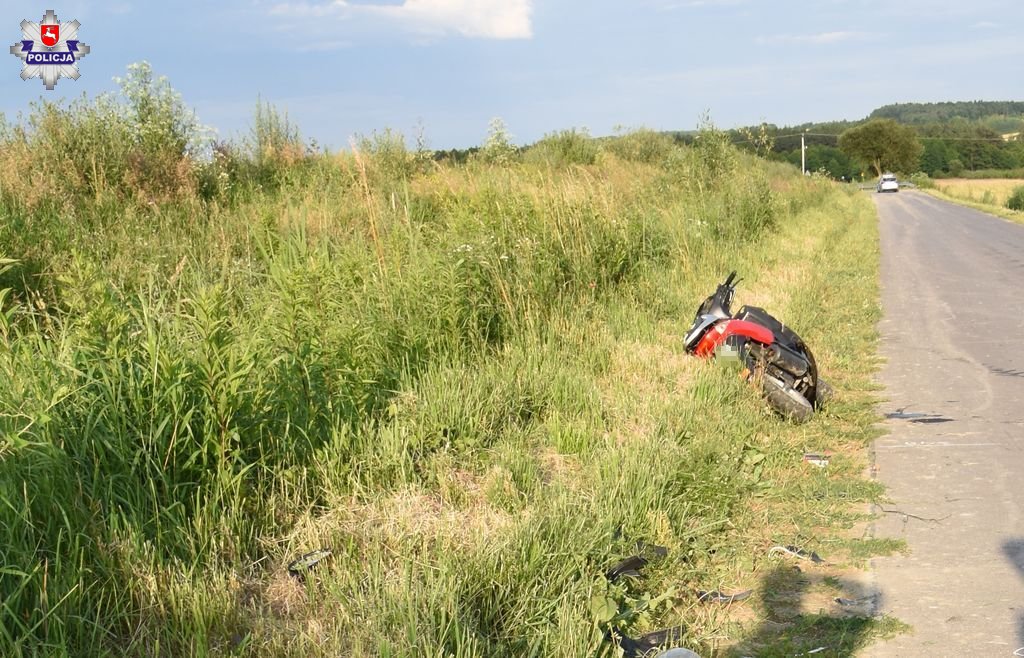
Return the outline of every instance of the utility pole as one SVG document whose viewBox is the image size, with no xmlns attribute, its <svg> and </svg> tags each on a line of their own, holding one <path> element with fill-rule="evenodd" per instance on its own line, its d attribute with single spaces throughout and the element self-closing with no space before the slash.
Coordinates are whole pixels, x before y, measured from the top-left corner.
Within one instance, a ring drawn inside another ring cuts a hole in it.
<svg viewBox="0 0 1024 658">
<path fill-rule="evenodd" d="M 805 136 L 807 130 L 805 129 L 801 134 L 801 171 L 802 175 L 806 175 L 806 155 Z"/>
</svg>

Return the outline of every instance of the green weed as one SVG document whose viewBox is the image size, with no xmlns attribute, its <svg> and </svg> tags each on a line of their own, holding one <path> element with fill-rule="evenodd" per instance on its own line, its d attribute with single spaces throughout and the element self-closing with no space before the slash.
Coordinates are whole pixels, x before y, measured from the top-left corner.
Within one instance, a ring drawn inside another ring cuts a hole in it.
<svg viewBox="0 0 1024 658">
<path fill-rule="evenodd" d="M 0 143 L 0 161 L 13 163 L 41 140 L 60 140 L 44 175 L 65 181 L 57 206 L 6 180 L 0 198 L 0 233 L 6 251 L 0 276 L 0 649 L 6 655 L 202 655 L 561 656 L 602 655 L 609 625 L 630 634 L 685 622 L 691 646 L 713 652 L 727 627 L 734 639 L 751 632 L 701 612 L 695 589 L 758 583 L 771 569 L 763 553 L 774 542 L 829 546 L 830 521 L 859 521 L 851 506 L 879 495 L 860 479 L 861 448 L 872 435 L 877 246 L 868 202 L 823 182 L 737 152 L 709 125 L 692 149 L 640 132 L 604 144 L 570 131 L 520 155 L 498 123 L 480 156 L 463 165 L 423 163 L 390 131 L 365 139 L 357 153 L 329 155 L 303 148 L 287 118 L 259 105 L 252 143 L 221 145 L 201 162 L 191 156 L 193 128 L 174 95 L 145 69 L 127 86 L 127 100 L 86 101 L 74 111 L 45 104 Z M 734 371 L 685 356 L 680 339 L 699 301 L 730 268 L 748 277 L 738 301 L 766 305 L 804 333 L 841 396 L 807 426 L 774 418 Z M 601 574 L 641 542 L 666 546 L 668 557 L 652 561 L 642 579 L 611 587 Z M 286 573 L 290 559 L 325 546 L 333 555 L 300 581 Z M 865 641 L 870 622 L 809 620 L 807 626 Z M 828 471 L 811 471 L 799 456 L 808 449 L 843 451 Z"/>
</svg>

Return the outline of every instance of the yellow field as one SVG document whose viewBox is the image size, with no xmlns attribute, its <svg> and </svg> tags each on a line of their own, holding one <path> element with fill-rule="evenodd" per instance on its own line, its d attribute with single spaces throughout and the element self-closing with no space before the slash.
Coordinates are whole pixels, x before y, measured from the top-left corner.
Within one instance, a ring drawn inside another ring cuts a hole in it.
<svg viewBox="0 0 1024 658">
<path fill-rule="evenodd" d="M 1017 187 L 1024 185 L 1024 179 L 978 179 L 974 180 L 958 178 L 960 179 L 944 179 L 935 181 L 936 188 L 947 195 L 964 200 L 993 205 L 1004 206 L 1008 198 Z"/>
</svg>

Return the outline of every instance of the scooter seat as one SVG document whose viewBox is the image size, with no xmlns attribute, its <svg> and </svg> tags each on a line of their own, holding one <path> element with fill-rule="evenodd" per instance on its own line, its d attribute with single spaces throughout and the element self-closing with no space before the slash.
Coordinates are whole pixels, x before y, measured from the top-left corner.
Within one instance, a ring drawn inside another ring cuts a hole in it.
<svg viewBox="0 0 1024 658">
<path fill-rule="evenodd" d="M 803 346 L 803 342 L 797 334 L 792 330 L 785 326 L 773 316 L 762 308 L 746 305 L 741 307 L 734 317 L 738 319 L 753 322 L 769 329 L 775 336 L 778 341 L 791 347 Z"/>
</svg>

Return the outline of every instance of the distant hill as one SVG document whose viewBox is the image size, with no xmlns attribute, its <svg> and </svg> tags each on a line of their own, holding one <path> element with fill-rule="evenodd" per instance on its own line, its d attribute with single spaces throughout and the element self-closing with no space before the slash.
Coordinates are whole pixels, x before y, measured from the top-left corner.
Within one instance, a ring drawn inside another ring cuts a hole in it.
<svg viewBox="0 0 1024 658">
<path fill-rule="evenodd" d="M 889 118 L 905 124 L 914 125 L 949 122 L 957 118 L 983 123 L 993 117 L 1004 117 L 1019 124 L 1024 116 L 1024 101 L 954 101 L 952 102 L 920 103 L 901 103 L 886 105 L 876 109 L 869 115 L 868 119 L 881 118 Z"/>
<path fill-rule="evenodd" d="M 967 172 L 1010 172 L 1024 167 L 1024 101 L 952 101 L 931 103 L 901 103 L 886 105 L 874 110 L 865 119 L 852 121 L 828 121 L 781 127 L 769 124 L 764 128 L 776 140 L 770 157 L 800 165 L 800 134 L 805 133 L 807 170 L 812 171 L 824 170 L 836 178 L 858 178 L 866 173 L 864 165 L 848 158 L 837 146 L 838 135 L 850 128 L 872 119 L 887 118 L 914 127 L 925 147 L 918 169 L 934 177 L 967 175 Z M 748 132 L 757 128 L 729 131 L 737 145 L 744 146 Z"/>
</svg>

